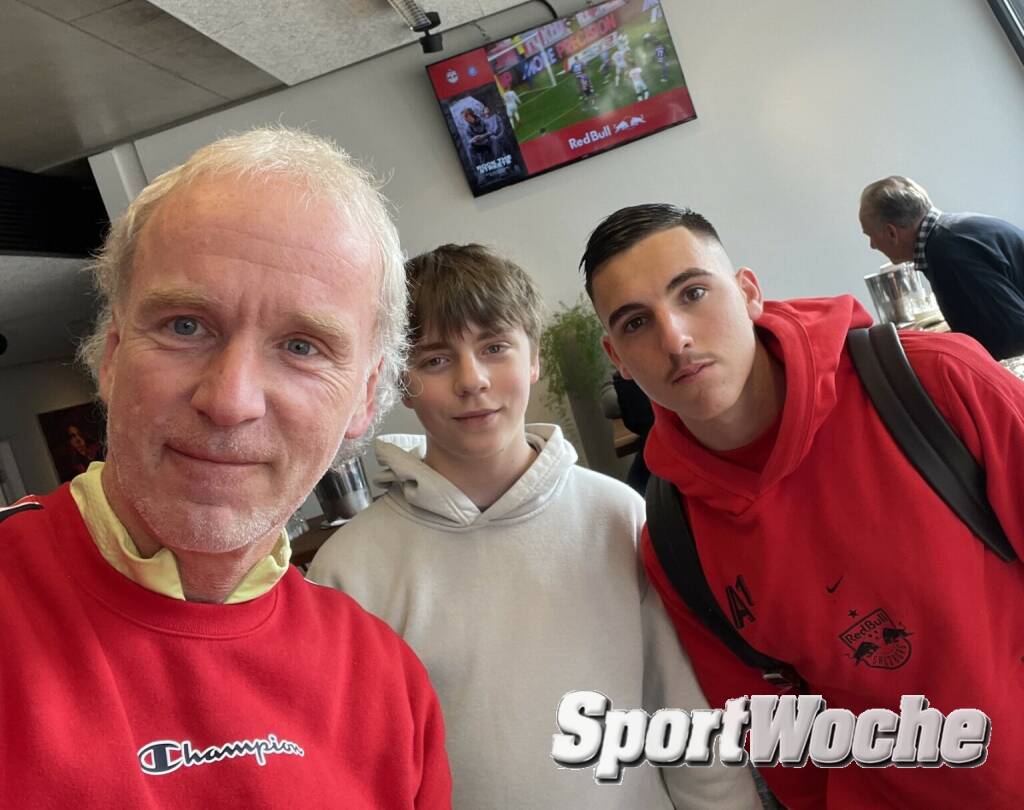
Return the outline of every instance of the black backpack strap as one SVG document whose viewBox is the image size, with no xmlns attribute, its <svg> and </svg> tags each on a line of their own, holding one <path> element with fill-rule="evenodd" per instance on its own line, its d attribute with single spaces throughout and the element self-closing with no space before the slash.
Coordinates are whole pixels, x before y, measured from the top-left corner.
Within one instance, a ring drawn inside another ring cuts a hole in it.
<svg viewBox="0 0 1024 810">
<path fill-rule="evenodd" d="M 847 342 L 850 354 L 861 381 L 886 427 L 911 463 L 942 499 L 986 546 L 1005 561 L 1016 561 L 1017 556 L 987 498 L 984 471 L 943 417 L 922 385 L 907 358 L 892 323 L 850 330 Z"/>
<path fill-rule="evenodd" d="M 723 612 L 710 588 L 700 562 L 693 534 L 676 488 L 666 480 L 652 474 L 646 489 L 647 523 L 648 532 L 654 551 L 673 588 L 706 628 L 719 639 L 744 663 L 762 671 L 765 680 L 780 688 L 802 688 L 803 682 L 792 666 L 759 652 L 751 646 L 735 628 Z"/>
</svg>

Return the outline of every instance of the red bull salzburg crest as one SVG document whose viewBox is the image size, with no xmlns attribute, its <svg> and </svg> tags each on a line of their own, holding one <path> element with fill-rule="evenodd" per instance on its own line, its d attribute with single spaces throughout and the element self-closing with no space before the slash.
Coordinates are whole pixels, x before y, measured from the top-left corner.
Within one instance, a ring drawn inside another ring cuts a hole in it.
<svg viewBox="0 0 1024 810">
<path fill-rule="evenodd" d="M 887 669 L 896 669 L 902 666 L 909 660 L 912 650 L 908 636 L 912 634 L 892 621 L 885 609 L 877 609 L 841 633 L 839 637 L 850 650 L 849 656 L 856 665 L 864 664 L 869 667 Z"/>
</svg>

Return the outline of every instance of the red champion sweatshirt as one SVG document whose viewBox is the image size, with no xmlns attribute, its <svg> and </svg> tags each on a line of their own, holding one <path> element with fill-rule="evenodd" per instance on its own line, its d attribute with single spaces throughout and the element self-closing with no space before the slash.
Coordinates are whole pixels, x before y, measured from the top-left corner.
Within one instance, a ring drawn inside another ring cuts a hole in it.
<svg viewBox="0 0 1024 810">
<path fill-rule="evenodd" d="M 145 590 L 110 567 L 98 553 L 66 485 L 49 496 L 35 499 L 44 508 L 10 513 L 0 525 L 0 543 L 5 563 L 0 575 L 0 808 L 104 807 L 157 808 L 450 808 L 450 781 L 439 705 L 420 662 L 395 633 L 340 592 L 309 584 L 292 568 L 268 594 L 238 605 L 197 604 L 173 599 Z"/>
<path fill-rule="evenodd" d="M 945 715 L 957 708 L 979 708 L 988 714 L 992 725 L 988 762 L 973 768 L 770 768 L 763 773 L 784 803 L 793 808 L 975 807 L 1016 809 L 1024 805 L 1024 727 L 1019 714 L 1024 698 L 1024 564 L 1002 562 L 972 534 L 913 469 L 884 427 L 861 385 L 844 347 L 848 329 L 870 324 L 870 316 L 850 297 L 769 303 L 757 325 L 762 341 L 785 366 L 786 398 L 775 442 L 760 473 L 741 467 L 697 444 L 675 414 L 658 407 L 645 458 L 652 472 L 673 482 L 684 495 L 703 568 L 724 613 L 756 649 L 792 664 L 829 706 L 858 713 L 875 706 L 899 711 L 901 694 L 922 694 Z M 907 332 L 901 335 L 908 357 L 937 406 L 987 472 L 988 496 L 1018 554 L 1024 559 L 1024 384 L 993 362 L 979 345 L 965 336 Z M 662 596 L 712 707 L 734 696 L 772 693 L 773 689 L 700 625 L 669 585 L 645 533 L 641 553 L 650 578 Z"/>
</svg>

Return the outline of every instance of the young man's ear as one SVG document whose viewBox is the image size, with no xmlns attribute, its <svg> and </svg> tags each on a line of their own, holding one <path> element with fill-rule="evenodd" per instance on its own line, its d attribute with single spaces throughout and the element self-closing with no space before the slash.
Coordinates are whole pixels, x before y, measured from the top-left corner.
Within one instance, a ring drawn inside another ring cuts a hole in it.
<svg viewBox="0 0 1024 810">
<path fill-rule="evenodd" d="M 606 354 L 620 374 L 625 379 L 633 379 L 631 375 L 619 357 L 607 334 L 601 337 L 601 344 Z"/>
<path fill-rule="evenodd" d="M 98 382 L 100 399 L 109 406 L 114 383 L 114 369 L 116 362 L 116 355 L 120 340 L 120 333 L 116 315 L 112 313 L 106 328 L 106 334 L 104 347 L 98 370 Z"/>
<path fill-rule="evenodd" d="M 531 386 L 539 380 L 540 369 L 539 352 L 539 346 L 534 346 L 531 341 L 531 353 L 532 351 L 530 370 L 531 370 L 530 379 Z"/>
<path fill-rule="evenodd" d="M 351 417 L 348 427 L 345 432 L 345 438 L 354 439 L 361 437 L 369 427 L 373 420 L 376 408 L 375 395 L 381 369 L 384 361 L 383 356 L 367 377 L 365 393 L 365 397 Z"/>
<path fill-rule="evenodd" d="M 763 315 L 764 301 L 758 279 L 752 270 L 746 267 L 742 267 L 736 272 L 735 279 L 744 298 L 747 313 L 751 320 L 755 321 Z"/>
</svg>

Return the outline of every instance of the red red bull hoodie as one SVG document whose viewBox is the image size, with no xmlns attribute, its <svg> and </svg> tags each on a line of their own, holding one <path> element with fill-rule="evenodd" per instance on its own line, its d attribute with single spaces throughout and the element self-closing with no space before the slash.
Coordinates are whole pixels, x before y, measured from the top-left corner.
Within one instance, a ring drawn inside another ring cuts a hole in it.
<svg viewBox="0 0 1024 810">
<path fill-rule="evenodd" d="M 852 297 L 769 302 L 757 324 L 760 339 L 785 367 L 786 397 L 780 420 L 750 447 L 719 454 L 700 446 L 673 412 L 656 406 L 656 422 L 645 450 L 648 467 L 683 492 L 706 577 L 725 615 L 755 649 L 796 666 L 812 693 L 823 695 L 829 708 L 845 708 L 857 714 L 875 706 L 899 712 L 901 694 L 921 694 L 944 715 L 957 708 L 980 708 L 992 720 L 987 762 L 973 768 L 817 767 L 764 769 L 764 776 L 789 807 L 1024 807 L 1024 731 L 1019 711 L 1024 694 L 1024 564 L 1002 562 L 973 535 L 910 464 L 887 431 L 861 385 L 844 345 L 849 328 L 870 325 L 871 317 Z M 1024 559 L 1024 386 L 965 335 L 905 332 L 900 335 L 912 365 L 937 406 L 987 472 L 988 497 L 1018 554 Z M 650 579 L 662 596 L 711 706 L 722 706 L 728 698 L 775 691 L 699 623 L 670 586 L 644 532 L 642 554 Z"/>
</svg>

